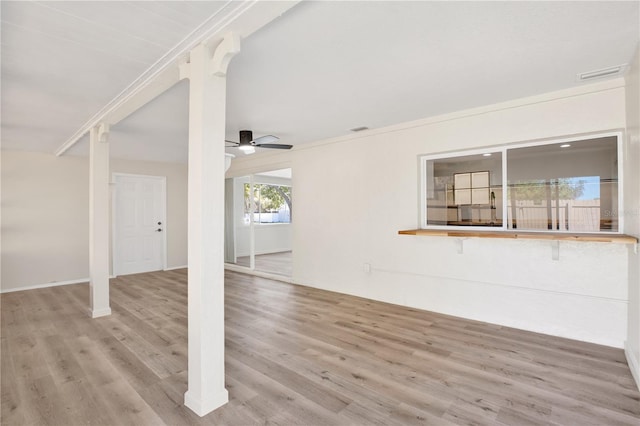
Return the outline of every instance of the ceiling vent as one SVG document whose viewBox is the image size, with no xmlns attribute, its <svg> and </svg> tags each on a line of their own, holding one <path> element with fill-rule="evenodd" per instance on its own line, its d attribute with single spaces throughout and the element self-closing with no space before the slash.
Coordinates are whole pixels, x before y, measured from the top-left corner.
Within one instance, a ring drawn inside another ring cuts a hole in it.
<svg viewBox="0 0 640 426">
<path fill-rule="evenodd" d="M 608 77 L 621 76 L 624 72 L 626 70 L 627 64 L 624 64 L 616 66 L 602 69 L 577 74 L 577 81 L 588 81 Z"/>
<path fill-rule="evenodd" d="M 370 129 L 369 128 L 365 126 L 360 126 L 362 127 L 356 127 L 349 130 L 352 132 L 358 132 L 366 130 Z"/>
</svg>

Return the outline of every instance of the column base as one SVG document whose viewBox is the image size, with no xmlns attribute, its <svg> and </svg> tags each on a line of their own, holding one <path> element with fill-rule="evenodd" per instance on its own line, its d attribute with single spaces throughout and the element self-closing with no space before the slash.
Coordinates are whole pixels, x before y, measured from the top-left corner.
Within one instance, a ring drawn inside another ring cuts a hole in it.
<svg viewBox="0 0 640 426">
<path fill-rule="evenodd" d="M 96 318 L 111 315 L 112 312 L 110 307 L 106 307 L 108 308 L 96 309 L 89 309 L 88 313 L 91 318 Z"/>
<path fill-rule="evenodd" d="M 634 379 L 637 387 L 640 391 L 640 366 L 638 358 L 634 354 L 633 350 L 629 346 L 628 341 L 625 341 L 624 346 L 624 350 L 627 361 L 631 372 Z"/>
<path fill-rule="evenodd" d="M 190 391 L 187 391 L 184 396 L 184 404 L 199 416 L 202 417 L 208 414 L 218 408 L 224 405 L 228 402 L 228 391 L 225 389 L 216 394 L 211 396 L 205 400 L 202 400 L 196 396 Z"/>
</svg>

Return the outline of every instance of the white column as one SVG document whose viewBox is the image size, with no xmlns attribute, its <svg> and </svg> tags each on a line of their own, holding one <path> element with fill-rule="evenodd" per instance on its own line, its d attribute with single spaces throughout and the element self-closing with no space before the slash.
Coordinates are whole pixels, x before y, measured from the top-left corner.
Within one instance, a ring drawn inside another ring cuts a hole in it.
<svg viewBox="0 0 640 426">
<path fill-rule="evenodd" d="M 226 80 L 226 67 L 230 59 L 239 49 L 239 38 L 230 37 L 221 42 L 212 58 L 209 48 L 202 43 L 191 51 L 189 64 L 180 68 L 182 76 L 190 78 L 189 121 L 188 193 L 188 389 L 185 395 L 185 405 L 199 415 L 203 416 L 228 402 L 228 394 L 225 388 L 224 347 L 224 214 Z"/>
<path fill-rule="evenodd" d="M 109 145 L 107 141 L 108 135 L 108 126 L 103 123 L 90 130 L 90 249 L 90 316 L 93 318 L 110 315 L 111 311 L 109 299 L 109 202 L 110 193 L 109 180 Z"/>
</svg>

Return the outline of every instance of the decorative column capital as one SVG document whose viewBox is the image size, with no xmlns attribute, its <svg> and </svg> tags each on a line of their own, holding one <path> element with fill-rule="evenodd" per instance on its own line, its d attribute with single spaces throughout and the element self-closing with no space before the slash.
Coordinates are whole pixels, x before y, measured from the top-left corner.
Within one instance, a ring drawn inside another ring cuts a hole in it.
<svg viewBox="0 0 640 426">
<path fill-rule="evenodd" d="M 239 34 L 234 33 L 228 33 L 217 47 L 210 62 L 210 72 L 215 76 L 222 77 L 226 76 L 228 66 L 231 60 L 236 54 L 240 52 L 240 47 L 241 43 Z"/>
<path fill-rule="evenodd" d="M 105 123 L 101 123 L 97 125 L 90 131 L 93 132 L 95 137 L 98 142 L 103 143 L 107 143 L 110 130 L 110 128 L 109 124 Z"/>
<path fill-rule="evenodd" d="M 241 43 L 239 34 L 234 33 L 227 33 L 223 39 L 218 45 L 208 60 L 207 69 L 207 73 L 214 76 L 225 77 L 227 73 L 228 66 L 231 60 L 240 50 Z M 180 80 L 192 78 L 192 69 L 191 61 L 179 64 L 179 76 Z M 207 56 L 210 50 L 207 43 L 202 43 L 195 48 L 205 49 Z"/>
</svg>

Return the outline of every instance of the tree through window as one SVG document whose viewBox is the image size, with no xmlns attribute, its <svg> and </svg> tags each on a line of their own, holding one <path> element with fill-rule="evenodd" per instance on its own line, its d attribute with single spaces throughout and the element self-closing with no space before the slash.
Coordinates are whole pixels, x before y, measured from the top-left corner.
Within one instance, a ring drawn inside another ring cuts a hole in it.
<svg viewBox="0 0 640 426">
<path fill-rule="evenodd" d="M 245 183 L 244 189 L 245 223 L 249 223 L 252 212 L 254 223 L 290 223 L 292 214 L 292 189 L 290 186 L 266 184 L 253 184 L 253 194 L 251 194 L 251 184 Z"/>
</svg>

